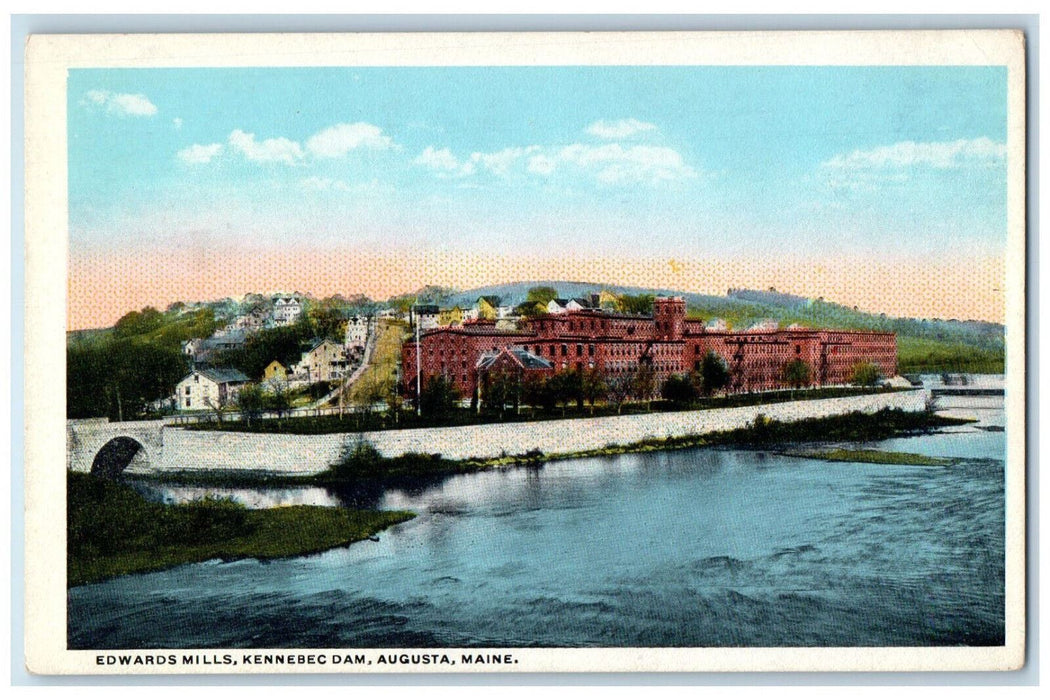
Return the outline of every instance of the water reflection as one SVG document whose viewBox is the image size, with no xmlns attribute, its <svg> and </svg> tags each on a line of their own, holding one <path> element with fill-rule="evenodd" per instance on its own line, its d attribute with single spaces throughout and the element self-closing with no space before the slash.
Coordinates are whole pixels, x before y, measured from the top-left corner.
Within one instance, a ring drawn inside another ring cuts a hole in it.
<svg viewBox="0 0 1050 700">
<path fill-rule="evenodd" d="M 1002 411 L 971 403 L 969 397 L 946 397 L 945 409 L 979 411 L 981 423 L 942 433 L 895 438 L 861 446 L 959 458 L 951 468 L 821 462 L 764 451 L 693 449 L 552 462 L 541 468 L 497 470 L 387 489 L 180 489 L 166 497 L 188 499 L 210 492 L 251 501 L 410 509 L 419 517 L 380 533 L 380 542 L 364 542 L 312 556 L 270 561 L 208 562 L 71 589 L 69 596 L 70 648 L 184 647 L 635 646 L 931 645 L 1002 644 L 1004 629 L 1004 434 L 980 430 L 981 425 L 1003 425 Z"/>
</svg>

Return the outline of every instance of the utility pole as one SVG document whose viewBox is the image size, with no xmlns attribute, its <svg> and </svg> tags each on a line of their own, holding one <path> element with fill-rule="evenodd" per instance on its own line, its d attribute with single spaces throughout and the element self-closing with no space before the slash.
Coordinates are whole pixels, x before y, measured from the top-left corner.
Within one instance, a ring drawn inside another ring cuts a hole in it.
<svg viewBox="0 0 1050 700">
<path fill-rule="evenodd" d="M 415 311 L 417 304 L 413 304 L 411 308 L 413 312 L 412 317 L 415 327 L 416 339 L 416 347 L 417 391 L 417 397 L 416 408 L 417 416 L 421 416 L 421 355 L 420 332 L 420 327 L 418 314 Z"/>
</svg>

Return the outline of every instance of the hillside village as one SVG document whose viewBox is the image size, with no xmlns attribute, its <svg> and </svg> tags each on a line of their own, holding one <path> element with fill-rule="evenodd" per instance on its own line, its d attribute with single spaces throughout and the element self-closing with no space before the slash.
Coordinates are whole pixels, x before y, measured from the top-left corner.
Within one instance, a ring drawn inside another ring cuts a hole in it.
<svg viewBox="0 0 1050 700">
<path fill-rule="evenodd" d="M 259 376 L 250 376 L 239 369 L 222 366 L 232 352 L 242 350 L 253 336 L 261 331 L 296 327 L 310 302 L 302 295 L 274 295 L 269 305 L 256 303 L 246 310 L 241 309 L 208 337 L 192 338 L 181 343 L 181 349 L 189 364 L 190 372 L 176 384 L 174 395 L 153 401 L 152 408 L 159 411 L 194 412 L 221 408 L 234 403 L 242 387 L 256 383 L 264 394 L 277 395 L 301 391 L 312 385 L 352 382 L 368 362 L 367 351 L 377 332 L 377 323 L 392 324 L 411 332 L 461 327 L 515 331 L 524 318 L 545 314 L 562 314 L 586 309 L 616 312 L 623 306 L 622 297 L 603 290 L 587 297 L 563 298 L 554 296 L 545 302 L 530 301 L 514 306 L 503 303 L 502 296 L 480 295 L 471 306 L 412 303 L 404 310 L 391 306 L 345 313 L 340 343 L 330 338 L 313 338 L 295 363 L 286 365 L 276 358 L 269 362 Z M 330 392 L 308 405 L 315 407 L 328 403 L 333 398 Z"/>
<path fill-rule="evenodd" d="M 478 353 L 498 351 L 504 339 L 521 334 L 510 354 L 517 358 L 540 318 L 652 317 L 654 300 L 662 292 L 570 283 L 516 284 L 468 294 L 432 286 L 379 303 L 362 296 L 317 298 L 301 293 L 248 294 L 238 299 L 172 304 L 163 313 L 149 307 L 123 316 L 112 329 L 70 332 L 67 353 L 68 375 L 67 410 L 70 417 L 108 416 L 112 419 L 163 414 L 216 416 L 247 404 L 279 414 L 296 409 L 339 408 L 413 400 L 420 390 L 411 356 L 401 352 L 423 339 L 470 337 L 496 339 L 469 356 L 470 377 L 449 373 L 461 394 L 478 390 L 473 379 L 496 360 Z M 798 333 L 814 328 L 863 329 L 897 334 L 902 372 L 918 366 L 989 367 L 1001 366 L 1001 325 L 886 318 L 816 300 L 779 293 L 733 289 L 726 298 L 685 295 L 690 333 Z M 673 364 L 665 356 L 654 367 L 675 367 L 683 376 L 696 368 L 701 357 Z M 601 346 L 612 355 L 598 362 L 613 367 L 624 364 L 613 347 Z M 765 379 L 754 387 L 769 385 L 776 373 L 767 367 Z M 523 359 L 537 367 L 554 358 Z M 727 365 L 734 361 L 729 348 L 720 350 Z M 542 356 L 544 348 L 536 344 L 529 352 Z M 440 362 L 429 371 L 441 372 Z"/>
</svg>

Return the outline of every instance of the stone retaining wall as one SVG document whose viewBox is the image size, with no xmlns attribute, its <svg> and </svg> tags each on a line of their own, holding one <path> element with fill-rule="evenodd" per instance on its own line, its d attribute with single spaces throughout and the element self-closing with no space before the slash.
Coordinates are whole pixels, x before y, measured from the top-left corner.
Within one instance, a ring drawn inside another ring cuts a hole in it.
<svg viewBox="0 0 1050 700">
<path fill-rule="evenodd" d="M 486 458 L 522 454 L 534 450 L 550 454 L 575 452 L 637 442 L 649 438 L 680 437 L 745 427 L 759 414 L 785 422 L 843 414 L 854 411 L 873 413 L 886 407 L 921 412 L 926 406 L 928 391 L 915 391 L 802 401 L 733 408 L 623 416 L 422 429 L 382 431 L 362 434 L 388 457 L 410 452 L 438 453 L 449 459 Z M 299 435 L 196 431 L 166 427 L 163 439 L 163 459 L 151 465 L 153 471 L 251 469 L 285 473 L 308 474 L 323 471 L 338 455 L 342 445 L 357 434 Z"/>
</svg>

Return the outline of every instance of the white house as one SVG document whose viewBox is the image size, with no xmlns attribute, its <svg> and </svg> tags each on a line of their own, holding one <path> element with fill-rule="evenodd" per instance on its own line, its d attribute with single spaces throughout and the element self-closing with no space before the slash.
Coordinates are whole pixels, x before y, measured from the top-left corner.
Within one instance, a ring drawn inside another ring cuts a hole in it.
<svg viewBox="0 0 1050 700">
<path fill-rule="evenodd" d="M 568 304 L 568 300 L 559 298 L 554 298 L 549 301 L 546 308 L 548 314 L 559 314 L 567 312 L 566 305 Z"/>
<path fill-rule="evenodd" d="M 420 304 L 411 307 L 410 312 L 412 315 L 412 324 L 418 322 L 420 330 L 423 331 L 439 327 L 440 311 L 438 305 Z"/>
<path fill-rule="evenodd" d="M 273 317 L 275 325 L 280 326 L 293 325 L 302 313 L 302 304 L 300 300 L 294 297 L 277 297 L 274 301 Z"/>
<path fill-rule="evenodd" d="M 709 321 L 705 326 L 706 330 L 719 331 L 724 331 L 728 330 L 728 324 L 724 319 L 720 318 L 716 318 Z"/>
<path fill-rule="evenodd" d="M 778 330 L 780 326 L 779 322 L 774 319 L 765 319 L 754 324 L 747 329 L 749 331 L 754 331 L 769 332 Z"/>
<path fill-rule="evenodd" d="M 241 387 L 248 382 L 248 377 L 237 369 L 221 368 L 195 370 L 180 381 L 176 386 L 175 398 L 178 409 L 185 411 L 201 410 L 233 404 Z"/>
<path fill-rule="evenodd" d="M 350 318 L 347 322 L 345 341 L 346 347 L 364 347 L 367 341 L 370 323 L 370 317 L 359 315 Z"/>
<path fill-rule="evenodd" d="M 206 340 L 199 338 L 195 338 L 182 342 L 182 350 L 184 354 L 191 358 L 195 358 L 203 349 Z"/>
</svg>

